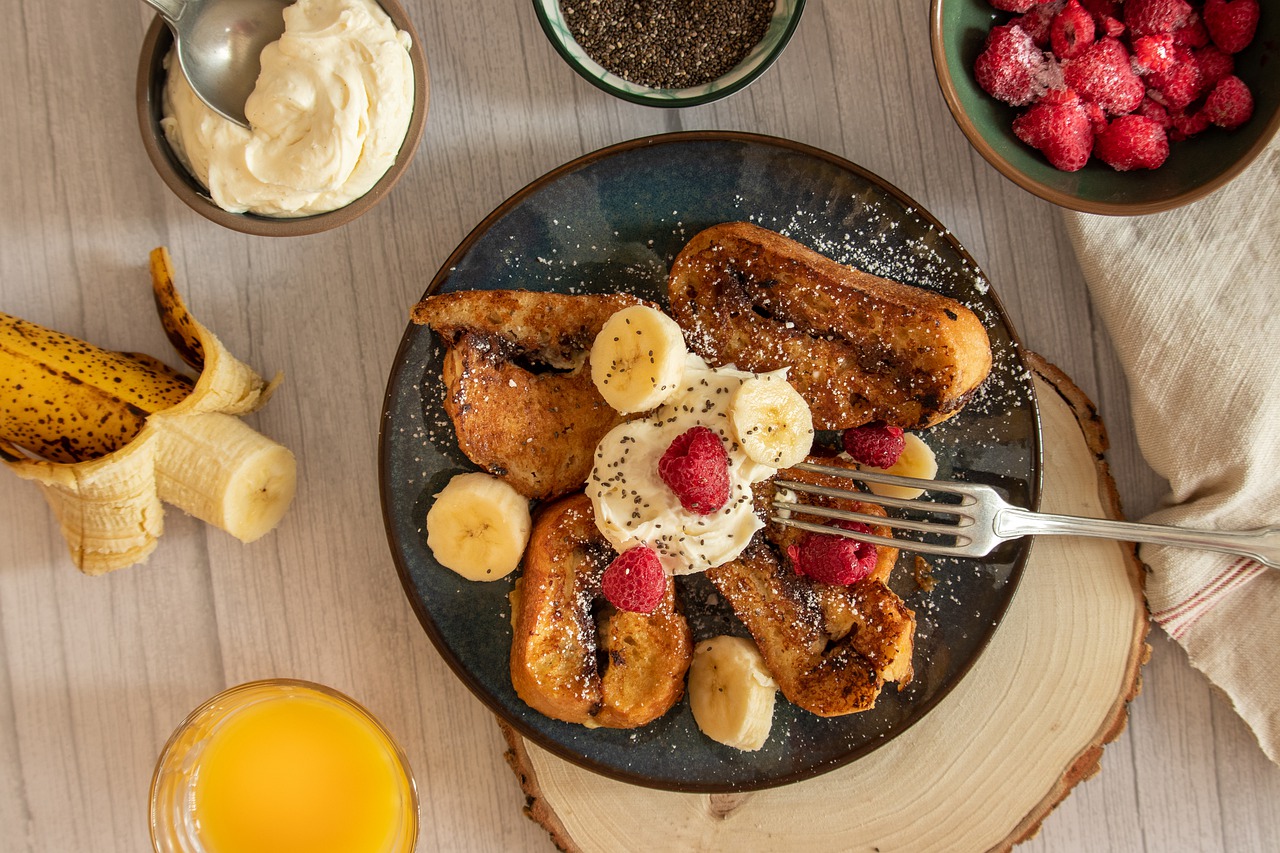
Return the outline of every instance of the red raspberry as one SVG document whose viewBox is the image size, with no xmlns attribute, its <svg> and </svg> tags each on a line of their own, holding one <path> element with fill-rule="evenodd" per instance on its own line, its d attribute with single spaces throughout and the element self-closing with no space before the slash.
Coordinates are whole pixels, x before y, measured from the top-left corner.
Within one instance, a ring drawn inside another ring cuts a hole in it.
<svg viewBox="0 0 1280 853">
<path fill-rule="evenodd" d="M 1017 26 L 1030 35 L 1037 46 L 1043 48 L 1050 46 L 1050 27 L 1053 19 L 1056 15 L 1065 5 L 1061 0 L 1053 0 L 1053 2 L 1042 3 L 1033 7 L 1024 14 L 1011 20 L 1010 23 Z"/>
<path fill-rule="evenodd" d="M 1203 111 L 1194 113 L 1174 112 L 1170 114 L 1170 120 L 1174 129 L 1169 131 L 1169 137 L 1171 141 L 1183 141 L 1194 136 L 1207 129 L 1210 123 L 1208 118 Z"/>
<path fill-rule="evenodd" d="M 710 514 L 723 508 L 729 498 L 730 486 L 727 452 L 719 436 L 706 426 L 695 426 L 676 438 L 659 460 L 659 474 L 664 483 L 676 494 L 685 510 L 698 514 Z"/>
<path fill-rule="evenodd" d="M 1083 100 L 1096 102 L 1111 115 L 1122 115 L 1133 111 L 1140 104 L 1146 88 L 1133 70 L 1128 51 L 1121 42 L 1112 38 L 1104 38 L 1088 47 L 1080 56 L 1067 64 L 1064 70 L 1065 85 L 1076 91 Z"/>
<path fill-rule="evenodd" d="M 1160 101 L 1172 112 L 1181 112 L 1199 97 L 1204 87 L 1200 68 L 1189 48 L 1174 46 L 1174 65 L 1165 71 L 1152 72 L 1145 76 L 1146 83 L 1156 94 L 1156 99 Z"/>
<path fill-rule="evenodd" d="M 1046 59 L 1042 51 L 1037 48 L 1032 37 L 1019 27 L 1013 24 L 993 28 L 987 38 L 986 46 L 975 62 L 975 75 L 980 86 L 995 98 L 1015 106 L 1025 105 L 1037 99 L 1046 87 L 1038 80 L 1046 65 Z"/>
<path fill-rule="evenodd" d="M 650 613 L 658 606 L 666 592 L 667 578 L 657 553 L 647 545 L 640 545 L 628 549 L 613 560 L 605 570 L 601 578 L 602 594 L 612 605 L 621 610 L 642 613 Z"/>
<path fill-rule="evenodd" d="M 1137 110 L 1136 114 L 1146 117 L 1154 121 L 1167 131 L 1171 129 L 1173 125 L 1169 114 L 1164 106 L 1147 96 Z"/>
<path fill-rule="evenodd" d="M 1163 164 L 1169 152 L 1166 130 L 1154 120 L 1140 115 L 1127 115 L 1116 118 L 1097 139 L 1094 150 L 1097 157 L 1118 171 L 1127 171 L 1137 169 L 1154 169 Z"/>
<path fill-rule="evenodd" d="M 1175 64 L 1175 46 L 1173 34 L 1165 33 L 1139 37 L 1133 40 L 1132 45 L 1134 57 L 1139 66 L 1139 73 L 1154 71 L 1160 72 L 1169 70 Z"/>
<path fill-rule="evenodd" d="M 842 436 L 842 443 L 845 450 L 854 460 L 862 464 L 880 468 L 888 468 L 897 462 L 906 445 L 902 428 L 888 425 L 882 421 L 876 421 L 863 426 L 845 430 Z"/>
<path fill-rule="evenodd" d="M 1199 15 L 1193 14 L 1186 24 L 1174 31 L 1173 36 L 1176 44 L 1186 47 L 1197 48 L 1204 47 L 1210 43 L 1210 36 L 1208 31 Z"/>
<path fill-rule="evenodd" d="M 878 548 L 873 544 L 859 541 L 835 534 L 818 534 L 808 533 L 803 536 L 799 543 L 788 546 L 787 553 L 796 572 L 821 583 L 836 585 L 849 585 L 865 579 L 875 568 L 878 556 Z M 831 525 L 855 532 L 872 533 L 871 527 L 857 522 L 835 521 Z"/>
<path fill-rule="evenodd" d="M 1224 78 L 1234 73 L 1235 67 L 1233 55 L 1225 52 L 1212 44 L 1193 51 L 1194 60 L 1199 67 L 1204 88 L 1210 89 Z"/>
<path fill-rule="evenodd" d="M 1093 146 L 1094 136 L 1088 113 L 1076 93 L 1068 88 L 1049 91 L 1040 101 L 1014 120 L 1013 129 L 1018 138 L 1041 151 L 1053 166 L 1064 171 L 1077 171 L 1087 163 Z"/>
<path fill-rule="evenodd" d="M 1192 13 L 1192 7 L 1184 0 L 1128 0 L 1124 6 L 1124 20 L 1133 36 L 1139 36 L 1160 33 L 1170 33 L 1184 25 Z"/>
<path fill-rule="evenodd" d="M 1201 112 L 1213 124 L 1229 130 L 1237 128 L 1246 122 L 1252 116 L 1254 108 L 1253 96 L 1247 85 L 1239 78 L 1233 75 L 1229 75 L 1218 82 L 1207 97 Z"/>
<path fill-rule="evenodd" d="M 1080 4 L 1077 0 L 1070 0 L 1066 7 L 1051 20 L 1050 37 L 1054 52 L 1059 59 L 1070 59 L 1080 55 L 1095 39 L 1095 24 L 1093 18 Z"/>
<path fill-rule="evenodd" d="M 1238 53 L 1250 44 L 1254 37 L 1260 15 L 1260 6 L 1257 0 L 1206 0 L 1202 14 L 1204 22 L 1214 43 L 1224 51 L 1231 54 Z"/>
</svg>

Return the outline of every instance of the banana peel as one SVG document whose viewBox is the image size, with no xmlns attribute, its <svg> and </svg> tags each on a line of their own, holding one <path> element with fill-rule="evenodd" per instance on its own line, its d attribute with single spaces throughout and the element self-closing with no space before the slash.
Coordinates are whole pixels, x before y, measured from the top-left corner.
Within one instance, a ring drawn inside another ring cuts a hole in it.
<svg viewBox="0 0 1280 853">
<path fill-rule="evenodd" d="M 37 483 L 56 516 L 75 566 L 88 575 L 98 575 L 144 561 L 154 550 L 163 530 L 164 504 L 169 504 L 224 530 L 246 543 L 261 537 L 280 521 L 292 500 L 296 482 L 296 461 L 289 450 L 245 425 L 238 417 L 257 410 L 267 402 L 283 377 L 278 373 L 270 382 L 230 354 L 214 334 L 192 316 L 176 290 L 170 253 L 163 247 L 152 251 L 150 264 L 156 307 L 167 336 L 184 361 L 199 372 L 190 393 L 174 406 L 149 414 L 139 433 L 124 446 L 101 457 L 79 462 L 56 462 L 32 457 L 13 444 L 0 440 L 0 460 L 22 478 Z"/>
</svg>

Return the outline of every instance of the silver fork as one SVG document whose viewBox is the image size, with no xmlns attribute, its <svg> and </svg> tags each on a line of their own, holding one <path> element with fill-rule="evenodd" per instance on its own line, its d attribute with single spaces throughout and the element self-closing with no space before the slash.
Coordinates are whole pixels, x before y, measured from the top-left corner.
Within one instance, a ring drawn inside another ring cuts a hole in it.
<svg viewBox="0 0 1280 853">
<path fill-rule="evenodd" d="M 907 509 L 953 518 L 949 521 L 929 521 L 879 516 L 800 503 L 775 496 L 773 507 L 786 513 L 772 516 L 777 523 L 817 533 L 834 533 L 856 539 L 931 554 L 970 557 L 984 557 L 1003 541 L 1030 535 L 1072 535 L 1188 547 L 1246 556 L 1273 568 L 1280 568 L 1280 528 L 1261 528 L 1243 531 L 1212 531 L 1033 512 L 1007 503 L 994 488 L 980 484 L 926 480 L 801 462 L 796 468 L 855 481 L 908 487 L 960 497 L 959 503 L 888 497 L 857 491 L 831 488 L 783 479 L 775 480 L 775 486 L 798 492 L 861 501 L 889 508 Z M 839 520 L 856 521 L 926 534 L 939 534 L 950 539 L 948 543 L 854 532 L 795 518 L 793 513 Z"/>
</svg>

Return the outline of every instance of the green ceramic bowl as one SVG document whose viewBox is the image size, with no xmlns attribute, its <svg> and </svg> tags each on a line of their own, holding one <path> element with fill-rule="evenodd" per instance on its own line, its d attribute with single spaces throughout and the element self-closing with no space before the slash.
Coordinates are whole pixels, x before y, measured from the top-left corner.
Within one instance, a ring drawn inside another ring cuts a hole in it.
<svg viewBox="0 0 1280 853">
<path fill-rule="evenodd" d="M 806 0 L 776 0 L 772 21 L 763 38 L 741 62 L 724 75 L 703 85 L 678 89 L 654 88 L 636 84 L 608 71 L 588 55 L 575 40 L 564 17 L 559 0 L 533 0 L 536 14 L 548 39 L 563 59 L 582 77 L 605 92 L 627 101 L 657 107 L 684 107 L 701 105 L 721 99 L 746 87 L 764 73 L 783 51 L 798 25 Z"/>
<path fill-rule="evenodd" d="M 938 81 L 955 120 L 978 152 L 1008 178 L 1030 192 L 1063 207 L 1097 214 L 1134 215 L 1163 211 L 1200 199 L 1234 179 L 1266 146 L 1280 125 L 1280 7 L 1265 3 L 1256 38 L 1248 48 L 1236 56 L 1236 73 L 1252 88 L 1256 112 L 1247 124 L 1231 133 L 1214 127 L 1187 141 L 1171 143 L 1169 159 L 1157 170 L 1118 172 L 1094 158 L 1079 172 L 1062 172 L 1051 166 L 1039 152 L 1019 141 L 1011 129 L 1017 111 L 987 95 L 976 82 L 972 69 L 992 26 L 1010 17 L 992 8 L 986 0 L 933 0 L 931 11 L 932 54 Z"/>
</svg>

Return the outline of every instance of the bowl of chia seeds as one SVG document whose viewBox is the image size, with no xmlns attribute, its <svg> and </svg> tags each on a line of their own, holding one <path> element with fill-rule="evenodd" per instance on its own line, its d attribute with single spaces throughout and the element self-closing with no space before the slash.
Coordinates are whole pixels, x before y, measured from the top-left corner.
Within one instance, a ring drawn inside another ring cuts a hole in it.
<svg viewBox="0 0 1280 853">
<path fill-rule="evenodd" d="M 567 64 L 586 80 L 611 95 L 631 102 L 658 107 L 684 107 L 710 103 L 743 89 L 760 76 L 781 54 L 799 22 L 806 0 L 651 0 L 642 4 L 631 0 L 533 0 L 536 13 L 546 36 Z"/>
</svg>

